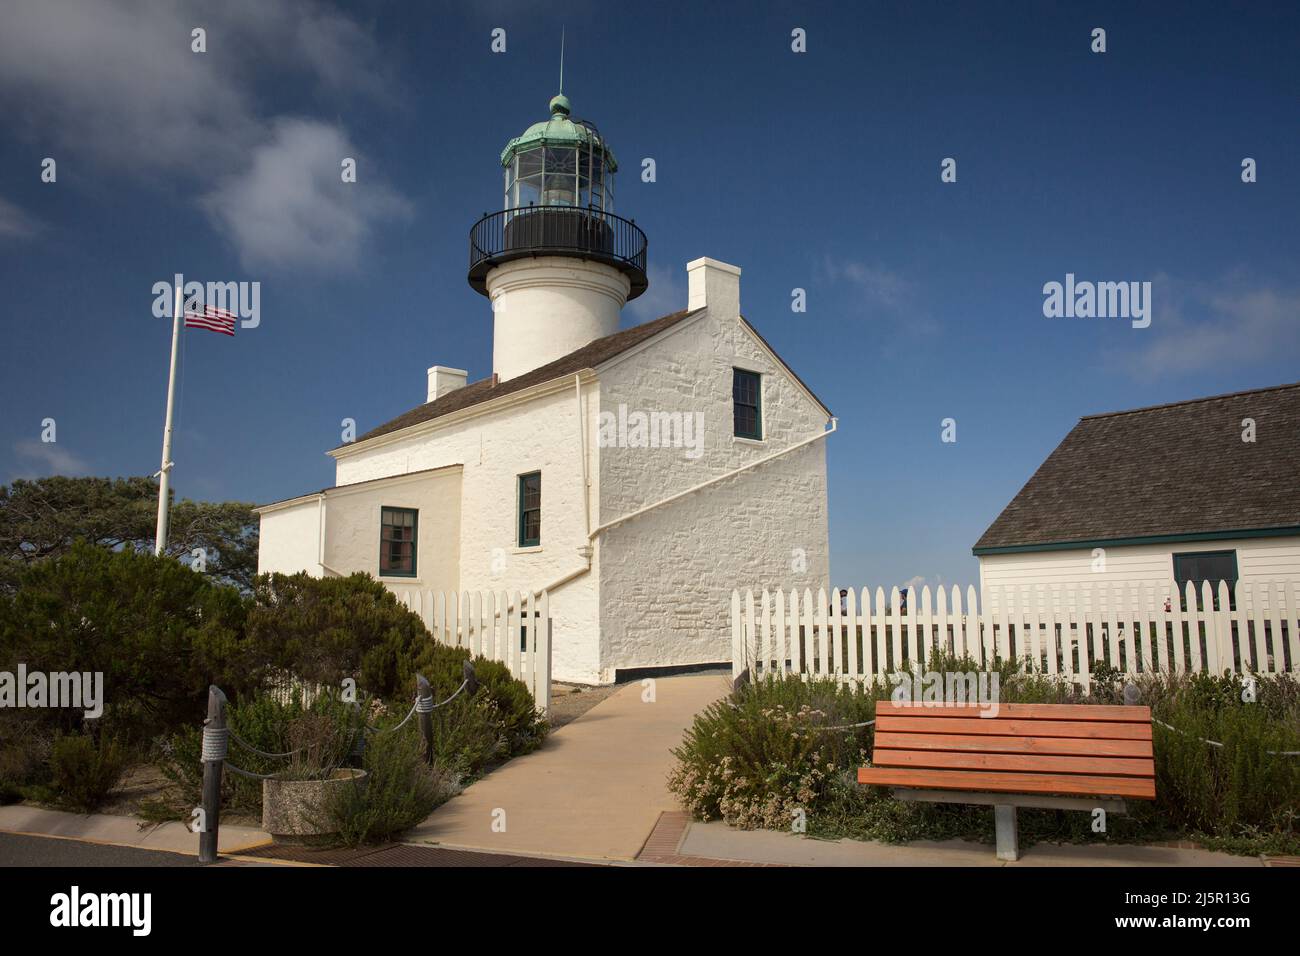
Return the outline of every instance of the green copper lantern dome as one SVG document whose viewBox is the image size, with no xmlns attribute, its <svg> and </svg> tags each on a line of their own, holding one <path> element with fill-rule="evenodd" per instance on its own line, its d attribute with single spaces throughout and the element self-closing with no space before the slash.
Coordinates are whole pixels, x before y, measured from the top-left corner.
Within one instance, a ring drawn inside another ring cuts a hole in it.
<svg viewBox="0 0 1300 956">
<path fill-rule="evenodd" d="M 612 151 L 591 125 L 571 120 L 571 102 L 562 92 L 549 101 L 550 118 L 532 125 L 521 135 L 509 140 L 501 154 L 501 165 L 507 168 L 519 153 L 543 147 L 592 147 L 603 155 L 605 168 L 611 173 L 617 171 L 617 163 Z"/>
<path fill-rule="evenodd" d="M 489 296 L 488 277 L 495 269 L 515 260 L 545 256 L 597 262 L 612 267 L 627 276 L 629 302 L 647 290 L 645 233 L 634 222 L 614 214 L 614 183 L 617 164 L 613 154 L 593 122 L 573 118 L 570 100 L 561 92 L 549 100 L 550 116 L 509 141 L 499 157 L 504 174 L 501 211 L 485 215 L 471 228 L 468 282 L 479 293 Z"/>
</svg>

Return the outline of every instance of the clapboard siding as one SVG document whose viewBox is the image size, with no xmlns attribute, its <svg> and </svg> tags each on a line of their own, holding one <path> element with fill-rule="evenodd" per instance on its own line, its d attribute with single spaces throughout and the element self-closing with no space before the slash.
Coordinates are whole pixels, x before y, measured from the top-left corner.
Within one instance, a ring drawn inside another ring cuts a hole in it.
<svg viewBox="0 0 1300 956">
<path fill-rule="evenodd" d="M 1066 550 L 980 556 L 980 585 L 983 604 L 994 612 L 1000 608 L 1003 590 L 1027 590 L 1040 594 L 1058 588 L 1066 595 L 1075 590 L 1083 601 L 1099 588 L 1134 587 L 1153 592 L 1154 598 L 1163 601 L 1173 574 L 1173 555 L 1181 552 L 1235 550 L 1240 581 L 1255 584 L 1270 582 L 1300 582 L 1300 537 L 1210 540 L 1167 544 L 1112 546 L 1104 548 L 1104 568 L 1094 568 L 1094 549 Z"/>
</svg>

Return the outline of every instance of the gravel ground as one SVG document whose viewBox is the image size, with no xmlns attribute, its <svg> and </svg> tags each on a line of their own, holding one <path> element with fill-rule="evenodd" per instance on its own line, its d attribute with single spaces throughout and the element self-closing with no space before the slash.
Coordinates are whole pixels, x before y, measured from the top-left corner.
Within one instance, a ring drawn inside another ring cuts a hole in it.
<svg viewBox="0 0 1300 956">
<path fill-rule="evenodd" d="M 551 708 L 549 715 L 552 730 L 558 729 L 585 713 L 626 685 L 593 686 L 553 683 Z"/>
</svg>

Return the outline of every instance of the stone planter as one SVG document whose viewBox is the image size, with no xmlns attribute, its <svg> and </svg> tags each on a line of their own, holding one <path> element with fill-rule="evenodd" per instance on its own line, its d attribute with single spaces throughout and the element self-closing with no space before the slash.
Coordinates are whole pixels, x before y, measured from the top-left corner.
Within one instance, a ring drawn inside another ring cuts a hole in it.
<svg viewBox="0 0 1300 956">
<path fill-rule="evenodd" d="M 357 769 L 338 769 L 327 779 L 267 779 L 263 781 L 263 803 L 262 828 L 271 835 L 274 843 L 307 844 L 321 842 L 333 834 L 325 809 L 341 788 L 367 785 L 368 772 Z"/>
</svg>

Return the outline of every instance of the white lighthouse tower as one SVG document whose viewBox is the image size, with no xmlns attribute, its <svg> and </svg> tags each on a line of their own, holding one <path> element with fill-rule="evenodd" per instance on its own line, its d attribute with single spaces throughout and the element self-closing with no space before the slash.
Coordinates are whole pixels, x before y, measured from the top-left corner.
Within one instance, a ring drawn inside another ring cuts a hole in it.
<svg viewBox="0 0 1300 956">
<path fill-rule="evenodd" d="M 570 100 L 561 93 L 550 100 L 550 116 L 507 143 L 501 155 L 505 185 L 503 210 L 483 216 L 471 229 L 469 283 L 490 299 L 494 315 L 493 370 L 499 381 L 506 381 L 542 366 L 618 329 L 622 305 L 646 291 L 646 236 L 634 223 L 613 214 L 613 177 L 618 167 L 614 155 L 593 124 L 572 118 Z"/>
</svg>

